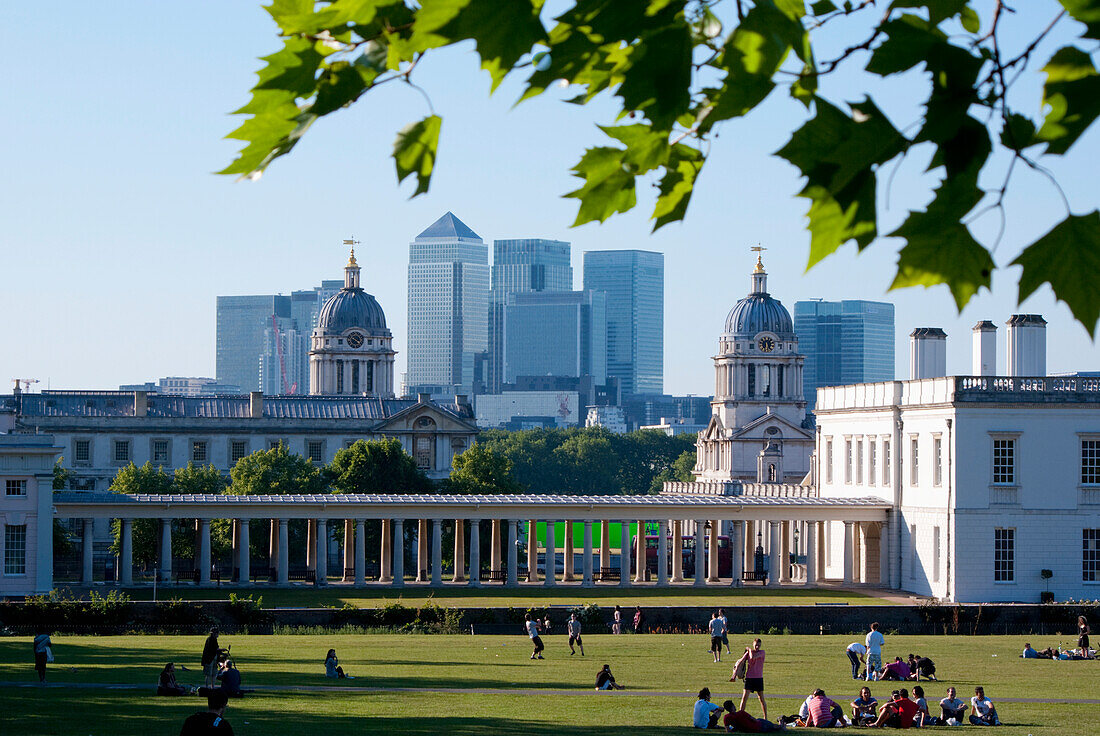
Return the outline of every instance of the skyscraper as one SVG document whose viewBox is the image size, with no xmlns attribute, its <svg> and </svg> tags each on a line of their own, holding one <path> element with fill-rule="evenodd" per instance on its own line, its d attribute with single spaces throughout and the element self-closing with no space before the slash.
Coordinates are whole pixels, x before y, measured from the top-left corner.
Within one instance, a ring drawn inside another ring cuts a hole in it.
<svg viewBox="0 0 1100 736">
<path fill-rule="evenodd" d="M 623 394 L 659 394 L 663 392 L 663 310 L 664 304 L 663 253 L 637 250 L 585 251 L 583 282 L 585 291 L 601 291 L 607 294 L 607 375 L 620 380 Z"/>
<path fill-rule="evenodd" d="M 488 310 L 489 280 L 488 247 L 478 235 L 448 211 L 410 243 L 410 261 L 408 271 L 408 351 L 406 392 L 473 393 L 475 388 L 475 367 L 488 351 Z"/>
<path fill-rule="evenodd" d="M 561 376 L 574 377 L 591 376 L 597 386 L 606 382 L 606 295 L 601 292 L 568 292 L 510 293 L 505 300 L 503 324 L 504 382 L 513 384 L 518 376 Z"/>
<path fill-rule="evenodd" d="M 490 393 L 498 393 L 504 380 L 504 358 L 503 335 L 504 304 L 509 294 L 531 292 L 565 292 L 573 289 L 573 276 L 570 260 L 570 244 L 562 241 L 539 239 L 494 240 L 494 256 L 492 268 L 489 314 L 489 355 L 487 389 Z"/>
<path fill-rule="evenodd" d="M 805 356 L 803 375 L 803 392 L 810 409 L 815 405 L 817 387 L 884 381 L 894 379 L 894 304 L 860 300 L 833 301 L 797 301 L 794 306 L 794 326 L 800 349 Z"/>
</svg>

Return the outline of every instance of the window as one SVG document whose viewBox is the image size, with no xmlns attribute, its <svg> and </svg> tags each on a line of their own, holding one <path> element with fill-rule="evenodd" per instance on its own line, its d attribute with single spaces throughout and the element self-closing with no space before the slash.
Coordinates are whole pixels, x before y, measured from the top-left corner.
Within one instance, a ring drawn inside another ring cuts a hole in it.
<svg viewBox="0 0 1100 736">
<path fill-rule="evenodd" d="M 26 575 L 26 525 L 6 525 L 4 537 L 4 575 Z"/>
<path fill-rule="evenodd" d="M 74 462 L 78 462 L 85 463 L 91 461 L 91 441 L 86 439 L 79 439 L 74 441 Z"/>
<path fill-rule="evenodd" d="M 336 371 L 336 393 L 341 395 L 344 391 L 344 380 L 343 361 L 340 360 L 335 361 Z"/>
<path fill-rule="evenodd" d="M 756 396 L 756 380 L 755 382 L 756 376 L 755 365 L 751 364 L 747 366 L 748 392 L 748 396 Z"/>
<path fill-rule="evenodd" d="M 832 438 L 827 438 L 825 442 L 825 482 L 830 485 L 833 481 L 833 467 L 834 463 L 833 446 L 833 442 Z"/>
<path fill-rule="evenodd" d="M 877 470 L 877 447 L 878 443 L 876 438 L 870 438 L 868 445 L 868 459 L 869 463 L 868 476 L 868 485 L 873 486 L 876 484 Z"/>
<path fill-rule="evenodd" d="M 777 368 L 777 394 L 780 398 L 784 396 L 784 366 L 780 364 Z"/>
<path fill-rule="evenodd" d="M 27 496 L 27 480 L 19 480 L 7 479 L 5 485 L 5 495 L 10 497 L 15 496 Z"/>
<path fill-rule="evenodd" d="M 1081 483 L 1087 485 L 1100 484 L 1100 439 L 1089 439 L 1081 441 Z"/>
<path fill-rule="evenodd" d="M 777 479 L 777 475 L 776 468 L 775 464 L 768 464 L 768 481 L 774 483 Z"/>
<path fill-rule="evenodd" d="M 195 463 L 206 463 L 208 455 L 206 441 L 193 441 L 192 444 L 191 460 Z"/>
<path fill-rule="evenodd" d="M 324 461 L 324 443 L 320 440 L 311 440 L 307 442 L 307 451 L 308 457 L 312 462 L 321 463 Z"/>
<path fill-rule="evenodd" d="M 120 464 L 128 463 L 130 460 L 130 442 L 127 440 L 114 440 L 114 462 Z"/>
<path fill-rule="evenodd" d="M 360 365 L 359 361 L 353 361 L 351 364 L 351 394 L 359 394 L 360 372 Z"/>
<path fill-rule="evenodd" d="M 1014 582 L 1014 528 L 995 528 L 994 533 L 994 582 Z"/>
<path fill-rule="evenodd" d="M 374 391 L 374 361 L 368 361 L 366 364 L 366 392 L 370 393 Z M 372 341 L 368 340 L 369 345 Z"/>
<path fill-rule="evenodd" d="M 246 440 L 230 440 L 230 463 L 234 465 L 241 459 L 248 454 Z"/>
<path fill-rule="evenodd" d="M 936 435 L 933 439 L 933 485 L 938 487 L 942 485 L 942 438 Z"/>
<path fill-rule="evenodd" d="M 891 440 L 888 438 L 883 438 L 883 485 L 888 487 L 891 483 L 891 475 L 892 471 L 891 456 Z"/>
<path fill-rule="evenodd" d="M 992 483 L 1000 485 L 1015 485 L 1015 439 L 1000 439 L 994 438 L 993 443 L 993 460 Z"/>
<path fill-rule="evenodd" d="M 940 578 L 941 555 L 940 542 L 941 530 L 939 526 L 933 526 L 933 582 L 939 582 Z"/>
<path fill-rule="evenodd" d="M 852 440 L 850 439 L 845 439 L 845 460 L 846 464 L 845 469 L 845 484 L 852 484 L 852 479 L 853 451 Z"/>
<path fill-rule="evenodd" d="M 278 448 L 285 443 L 280 439 L 272 439 L 268 441 L 268 449 L 273 450 Z"/>
<path fill-rule="evenodd" d="M 862 485 L 863 481 L 863 464 L 864 442 L 862 437 L 856 441 L 856 462 L 855 466 L 856 484 Z"/>
<path fill-rule="evenodd" d="M 1082 582 L 1095 582 L 1100 581 L 1100 529 L 1082 529 L 1083 546 L 1082 551 Z"/>
<path fill-rule="evenodd" d="M 919 484 L 919 442 L 918 437 L 913 436 L 910 441 L 911 446 L 910 451 L 910 485 L 915 486 Z"/>
<path fill-rule="evenodd" d="M 169 461 L 169 444 L 168 440 L 153 440 L 152 445 L 152 462 L 156 464 L 167 464 Z"/>
</svg>

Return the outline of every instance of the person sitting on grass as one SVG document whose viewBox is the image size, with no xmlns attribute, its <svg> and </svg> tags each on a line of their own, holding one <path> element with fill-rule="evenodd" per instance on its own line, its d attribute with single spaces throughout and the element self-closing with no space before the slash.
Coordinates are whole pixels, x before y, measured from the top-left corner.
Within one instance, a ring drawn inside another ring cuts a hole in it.
<svg viewBox="0 0 1100 736">
<path fill-rule="evenodd" d="M 180 732 L 180 736 L 233 736 L 233 730 L 229 723 L 223 718 L 228 702 L 227 696 L 219 690 L 211 690 L 207 697 L 208 711 L 196 713 L 186 719 Z"/>
<path fill-rule="evenodd" d="M 176 680 L 174 662 L 168 662 L 163 669 L 159 676 L 158 684 L 156 694 L 159 696 L 180 696 L 189 694 L 190 689 L 179 684 Z"/>
<path fill-rule="evenodd" d="M 969 720 L 972 725 L 997 726 L 1001 725 L 996 709 L 992 702 L 985 696 L 983 687 L 979 686 L 975 688 L 975 695 L 971 699 L 971 706 L 972 710 Z"/>
<path fill-rule="evenodd" d="M 709 688 L 705 687 L 699 691 L 697 700 L 693 709 L 693 727 L 704 729 L 718 728 L 718 721 L 723 711 L 723 707 L 710 702 L 711 694 Z"/>
<path fill-rule="evenodd" d="M 232 660 L 226 659 L 217 677 L 220 682 L 220 689 L 228 697 L 233 697 L 238 698 L 242 697 L 245 691 L 241 687 L 242 679 L 241 674 Z"/>
<path fill-rule="evenodd" d="M 903 681 L 908 679 L 911 673 L 908 664 L 896 656 L 894 662 L 889 663 L 883 667 L 879 680 L 896 680 Z"/>
<path fill-rule="evenodd" d="M 595 688 L 597 690 L 620 690 L 625 689 L 625 686 L 619 685 L 612 674 L 609 665 L 605 664 L 601 670 L 597 673 Z"/>
<path fill-rule="evenodd" d="M 913 700 L 917 706 L 917 713 L 914 719 L 914 725 L 919 727 L 939 725 L 938 719 L 930 714 L 928 708 L 924 692 L 922 687 L 918 685 L 913 687 Z"/>
<path fill-rule="evenodd" d="M 956 697 L 956 688 L 950 686 L 947 690 L 947 696 L 940 701 L 941 713 L 941 722 L 945 725 L 961 725 L 965 719 L 965 712 L 969 706 L 964 701 Z"/>
<path fill-rule="evenodd" d="M 908 664 L 910 671 L 910 675 L 909 679 L 919 682 L 921 677 L 931 681 L 937 681 L 935 674 L 936 670 L 934 662 L 929 658 L 919 655 L 910 654 Z"/>
<path fill-rule="evenodd" d="M 354 679 L 354 677 L 347 674 L 340 665 L 336 653 L 334 649 L 329 649 L 324 664 L 326 671 L 326 677 L 330 678 L 349 679 Z"/>
<path fill-rule="evenodd" d="M 876 720 L 876 713 L 878 705 L 877 699 L 872 696 L 871 691 L 869 687 L 864 686 L 860 690 L 859 697 L 851 703 L 852 711 L 852 720 L 855 725 L 866 725 L 872 723 Z"/>
<path fill-rule="evenodd" d="M 843 725 L 843 715 L 841 707 L 826 696 L 825 691 L 819 688 L 814 691 L 813 696 L 809 704 L 809 716 L 806 722 L 806 726 L 820 728 L 830 728 L 836 726 L 839 721 Z"/>
<path fill-rule="evenodd" d="M 912 727 L 917 710 L 917 704 L 908 699 L 908 691 L 904 688 L 899 691 L 892 691 L 891 699 L 880 710 L 878 719 L 870 726 L 875 727 L 882 727 L 886 726 L 903 729 Z"/>
<path fill-rule="evenodd" d="M 726 712 L 722 719 L 722 723 L 727 732 L 760 733 L 786 730 L 784 725 L 771 722 L 765 719 L 758 719 L 742 710 L 735 710 L 733 700 L 727 700 L 722 704 Z"/>
</svg>

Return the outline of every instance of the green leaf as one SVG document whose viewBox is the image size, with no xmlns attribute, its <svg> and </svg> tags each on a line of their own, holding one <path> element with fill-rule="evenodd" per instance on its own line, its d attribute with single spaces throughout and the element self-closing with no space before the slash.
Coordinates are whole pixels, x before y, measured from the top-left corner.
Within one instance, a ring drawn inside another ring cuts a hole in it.
<svg viewBox="0 0 1100 736">
<path fill-rule="evenodd" d="M 411 174 L 415 174 L 417 178 L 417 187 L 412 197 L 428 191 L 435 160 L 442 120 L 438 115 L 430 115 L 422 120 L 407 126 L 399 132 L 395 143 L 393 157 L 395 162 L 399 183 Z"/>
<path fill-rule="evenodd" d="M 972 8 L 966 6 L 961 13 L 960 21 L 964 29 L 969 33 L 976 34 L 980 31 L 981 23 L 978 13 Z"/>
<path fill-rule="evenodd" d="M 615 94 L 622 99 L 624 109 L 642 111 L 657 129 L 670 130 L 677 118 L 688 110 L 690 104 L 691 66 L 693 47 L 690 28 L 685 22 L 679 22 L 647 36 L 630 49 L 628 60 L 622 70 L 623 80 Z"/>
<path fill-rule="evenodd" d="M 314 11 L 315 3 L 310 0 L 274 0 L 268 10 L 282 31 L 283 35 L 316 35 L 327 29 L 334 37 L 348 25 L 353 23 L 358 26 L 368 26 L 373 23 L 379 8 L 396 5 L 395 0 L 336 0 L 323 5 Z"/>
<path fill-rule="evenodd" d="M 585 180 L 583 187 L 563 196 L 580 200 L 580 207 L 573 227 L 592 221 L 602 222 L 616 212 L 625 212 L 633 208 L 636 202 L 635 193 L 635 174 L 629 171 L 623 160 L 627 152 L 622 149 L 606 147 L 595 147 L 587 150 L 573 170 L 575 175 Z"/>
<path fill-rule="evenodd" d="M 1058 50 L 1044 69 L 1047 75 L 1043 99 L 1047 109 L 1046 117 L 1036 136 L 1036 140 L 1048 142 L 1047 152 L 1060 155 L 1067 152 L 1100 114 L 1100 77 L 1088 54 L 1074 47 L 1068 46 Z"/>
<path fill-rule="evenodd" d="M 927 8 L 929 15 L 929 19 L 933 25 L 937 25 L 944 20 L 966 12 L 970 0 L 895 0 L 891 5 L 891 9 L 906 8 Z"/>
<path fill-rule="evenodd" d="M 1086 215 L 1070 215 L 1045 235 L 1026 248 L 1012 263 L 1024 267 L 1019 282 L 1019 302 L 1024 302 L 1042 283 L 1049 283 L 1057 298 L 1066 303 L 1078 321 L 1095 337 L 1097 321 L 1100 317 L 1100 289 L 1097 289 L 1096 274 L 1100 272 L 1100 211 L 1094 211 Z"/>
<path fill-rule="evenodd" d="M 660 193 L 656 203 L 652 217 L 655 221 L 653 232 L 670 223 L 682 220 L 686 214 L 695 182 L 705 160 L 700 151 L 680 143 L 672 148 L 665 167 L 666 171 L 661 180 L 659 188 Z"/>
<path fill-rule="evenodd" d="M 1096 40 L 1100 40 L 1100 0 L 1059 0 L 1069 15 L 1086 26 L 1085 37 Z"/>
<path fill-rule="evenodd" d="M 609 127 L 599 126 L 602 131 L 610 137 L 623 143 L 625 147 L 623 162 L 636 174 L 644 173 L 663 165 L 669 157 L 669 148 L 667 136 L 654 130 L 651 126 L 643 124 L 635 124 L 626 126 Z"/>
<path fill-rule="evenodd" d="M 816 99 L 817 114 L 792 135 L 790 141 L 776 153 L 797 167 L 808 180 L 800 196 L 811 200 L 810 213 L 811 248 L 808 266 L 812 266 L 850 239 L 855 239 L 860 249 L 869 245 L 876 235 L 876 166 L 889 160 L 902 151 L 907 141 L 869 99 L 852 106 L 853 113 L 850 117 L 823 99 Z"/>
<path fill-rule="evenodd" d="M 820 16 L 837 11 L 837 6 L 830 0 L 818 0 L 817 2 L 813 2 L 811 6 L 811 11 L 814 16 Z"/>
<path fill-rule="evenodd" d="M 885 76 L 906 71 L 923 63 L 928 63 L 935 50 L 947 45 L 947 36 L 924 19 L 912 14 L 905 14 L 883 25 L 881 29 L 887 38 L 875 48 L 866 67 L 867 71 L 881 76 Z"/>
<path fill-rule="evenodd" d="M 1036 128 L 1034 124 L 1029 118 L 1017 113 L 1010 113 L 1001 132 L 1001 142 L 1003 146 L 1011 150 L 1020 151 L 1036 143 L 1035 139 Z"/>
</svg>

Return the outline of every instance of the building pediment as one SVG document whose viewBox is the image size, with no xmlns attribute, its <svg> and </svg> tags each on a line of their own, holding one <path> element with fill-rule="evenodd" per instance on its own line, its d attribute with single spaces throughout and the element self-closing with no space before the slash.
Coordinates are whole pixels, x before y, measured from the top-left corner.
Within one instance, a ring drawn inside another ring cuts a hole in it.
<svg viewBox="0 0 1100 736">
<path fill-rule="evenodd" d="M 770 428 L 778 428 L 781 433 L 781 439 L 785 440 L 796 439 L 813 440 L 813 434 L 801 427 L 794 424 L 777 414 L 767 413 L 733 432 L 732 438 L 741 440 L 752 439 L 768 439 L 773 437 L 766 431 Z"/>
<path fill-rule="evenodd" d="M 708 440 L 712 441 L 717 440 L 724 439 L 726 435 L 726 430 L 719 416 L 713 414 L 705 430 L 699 436 L 699 440 Z"/>
<path fill-rule="evenodd" d="M 382 432 L 443 432 L 474 433 L 478 431 L 475 423 L 467 420 L 450 411 L 434 403 L 418 402 L 379 422 L 376 429 Z"/>
</svg>

